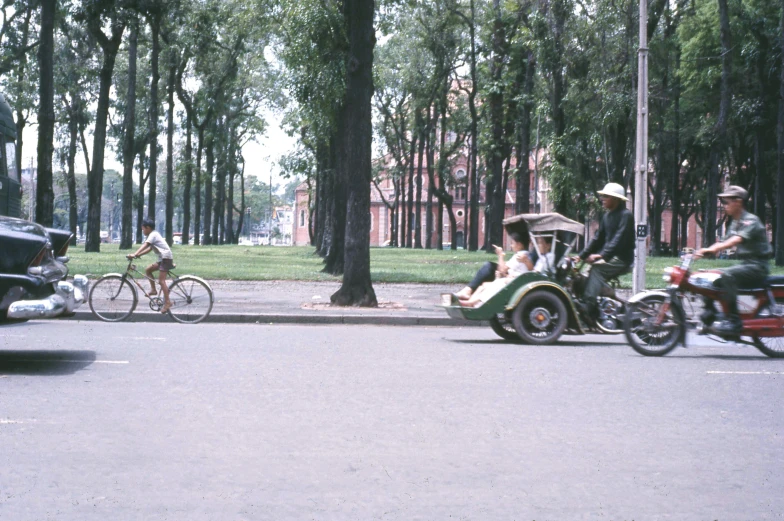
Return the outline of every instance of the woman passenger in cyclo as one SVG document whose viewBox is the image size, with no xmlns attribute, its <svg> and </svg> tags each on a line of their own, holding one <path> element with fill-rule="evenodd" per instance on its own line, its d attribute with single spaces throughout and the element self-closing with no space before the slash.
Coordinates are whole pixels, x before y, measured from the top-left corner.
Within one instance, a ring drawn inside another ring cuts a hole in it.
<svg viewBox="0 0 784 521">
<path fill-rule="evenodd" d="M 532 271 L 546 272 L 554 264 L 553 255 L 550 251 L 552 237 L 541 237 L 537 238 L 540 254 L 536 264 L 533 263 L 520 235 L 516 233 L 510 233 L 512 248 L 515 254 L 509 262 L 505 262 L 503 249 L 496 246 L 495 251 L 498 256 L 498 271 L 493 281 L 484 283 L 467 299 L 460 299 L 460 305 L 467 307 L 473 307 L 480 306 L 501 290 L 519 275 Z"/>
<path fill-rule="evenodd" d="M 485 283 L 493 282 L 496 278 L 506 276 L 507 272 L 505 268 L 499 268 L 500 263 L 486 262 L 478 271 L 470 283 L 465 287 L 455 294 L 461 301 L 466 301 Z M 538 272 L 548 274 L 554 269 L 555 265 L 554 253 L 551 251 L 553 238 L 549 236 L 540 236 L 536 238 L 538 248 L 540 253 L 538 257 L 535 257 L 535 263 L 532 259 L 532 270 Z M 509 234 L 511 238 L 516 235 L 522 242 L 522 237 L 515 232 Z M 525 243 L 523 249 L 527 249 Z"/>
<path fill-rule="evenodd" d="M 173 267 L 173 256 L 170 248 L 159 232 L 155 230 L 155 224 L 153 220 L 149 219 L 145 219 L 142 224 L 142 230 L 146 238 L 143 244 L 135 253 L 127 255 L 128 259 L 137 258 L 151 251 L 156 253 L 158 261 L 150 265 L 146 268 L 145 272 L 150 281 L 151 288 L 150 295 L 153 296 L 157 294 L 153 277 L 153 274 L 156 270 L 160 272 L 158 278 L 164 298 L 164 304 L 161 309 L 161 313 L 166 313 L 172 306 L 169 295 L 169 289 L 166 282 L 166 275 Z"/>
</svg>

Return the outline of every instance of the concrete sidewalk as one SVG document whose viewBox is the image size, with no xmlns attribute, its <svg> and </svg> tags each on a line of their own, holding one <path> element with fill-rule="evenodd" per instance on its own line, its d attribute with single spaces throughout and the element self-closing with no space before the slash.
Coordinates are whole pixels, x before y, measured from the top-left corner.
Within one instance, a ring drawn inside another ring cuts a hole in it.
<svg viewBox="0 0 784 521">
<path fill-rule="evenodd" d="M 264 281 L 243 281 L 209 280 L 214 294 L 214 306 L 207 321 L 231 323 L 293 323 L 403 325 L 456 325 L 485 326 L 485 322 L 451 319 L 439 306 L 440 294 L 460 290 L 460 285 L 420 284 L 400 284 L 378 283 L 373 284 L 379 304 L 379 308 L 340 307 L 330 305 L 330 296 L 340 288 L 340 282 Z M 146 299 L 141 298 L 134 313 L 128 321 L 171 321 L 171 317 L 149 310 Z M 71 319 L 84 320 L 97 320 L 85 302 Z"/>
</svg>

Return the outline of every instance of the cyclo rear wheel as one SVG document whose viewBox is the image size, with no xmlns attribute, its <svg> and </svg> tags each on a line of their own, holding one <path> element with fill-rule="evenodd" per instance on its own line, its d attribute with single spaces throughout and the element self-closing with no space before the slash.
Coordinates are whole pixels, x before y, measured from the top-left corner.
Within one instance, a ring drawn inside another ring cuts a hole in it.
<svg viewBox="0 0 784 521">
<path fill-rule="evenodd" d="M 490 326 L 497 335 L 505 340 L 516 341 L 520 341 L 520 337 L 516 331 L 514 325 L 509 317 L 504 313 L 500 313 L 489 319 Z"/>
<path fill-rule="evenodd" d="M 126 319 L 133 313 L 138 301 L 138 296 L 135 288 L 128 279 L 118 275 L 107 275 L 97 280 L 90 289 L 88 301 L 91 310 L 95 316 L 104 321 L 111 322 L 118 322 Z"/>
<path fill-rule="evenodd" d="M 176 279 L 169 287 L 169 294 L 172 306 L 167 313 L 177 322 L 193 324 L 201 322 L 209 316 L 213 305 L 213 294 L 211 289 L 205 281 L 193 276 L 184 276 Z"/>
<path fill-rule="evenodd" d="M 646 356 L 662 356 L 673 350 L 678 344 L 685 333 L 685 321 L 680 307 L 669 305 L 665 314 L 660 323 L 658 318 L 666 299 L 661 295 L 654 294 L 642 297 L 639 301 L 626 304 L 626 312 L 624 320 L 624 333 L 632 348 L 637 352 Z"/>
</svg>

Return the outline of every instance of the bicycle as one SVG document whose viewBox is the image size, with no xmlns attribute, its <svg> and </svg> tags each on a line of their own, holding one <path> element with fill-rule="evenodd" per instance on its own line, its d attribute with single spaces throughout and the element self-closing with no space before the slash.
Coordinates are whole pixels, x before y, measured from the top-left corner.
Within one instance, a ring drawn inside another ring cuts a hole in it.
<svg viewBox="0 0 784 521">
<path fill-rule="evenodd" d="M 125 273 L 110 273 L 99 278 L 91 287 L 88 299 L 91 311 L 99 319 L 108 322 L 118 322 L 127 319 L 135 310 L 139 300 L 137 288 L 149 299 L 149 306 L 154 311 L 160 311 L 163 306 L 163 299 L 158 295 L 150 295 L 139 282 L 134 275 L 153 282 L 156 281 L 136 269 L 133 259 L 129 260 Z M 166 275 L 172 282 L 168 284 L 172 306 L 166 313 L 177 322 L 192 324 L 198 323 L 209 317 L 213 304 L 213 292 L 209 285 L 201 278 L 190 275 L 176 276 L 171 271 Z"/>
</svg>

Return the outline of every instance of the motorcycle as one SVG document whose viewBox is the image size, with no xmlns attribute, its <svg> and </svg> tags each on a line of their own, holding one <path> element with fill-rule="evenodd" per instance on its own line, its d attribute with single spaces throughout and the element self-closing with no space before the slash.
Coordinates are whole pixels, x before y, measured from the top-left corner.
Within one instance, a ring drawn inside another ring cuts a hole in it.
<svg viewBox="0 0 784 521">
<path fill-rule="evenodd" d="M 681 265 L 666 268 L 663 278 L 669 283 L 666 290 L 651 290 L 637 294 L 628 301 L 624 322 L 624 333 L 632 348 L 638 353 L 648 356 L 663 356 L 681 344 L 686 345 L 686 331 L 691 324 L 697 325 L 697 333 L 710 335 L 724 342 L 732 341 L 753 346 L 769 357 L 784 358 L 784 276 L 769 276 L 762 287 L 739 290 L 738 302 L 743 329 L 739 335 L 720 334 L 713 326 L 714 322 L 710 313 L 690 319 L 687 315 L 684 304 L 690 296 L 697 295 L 720 302 L 723 314 L 728 312 L 726 304 L 720 300 L 721 290 L 713 284 L 722 274 L 716 269 L 693 271 L 694 254 L 683 255 Z"/>
</svg>

